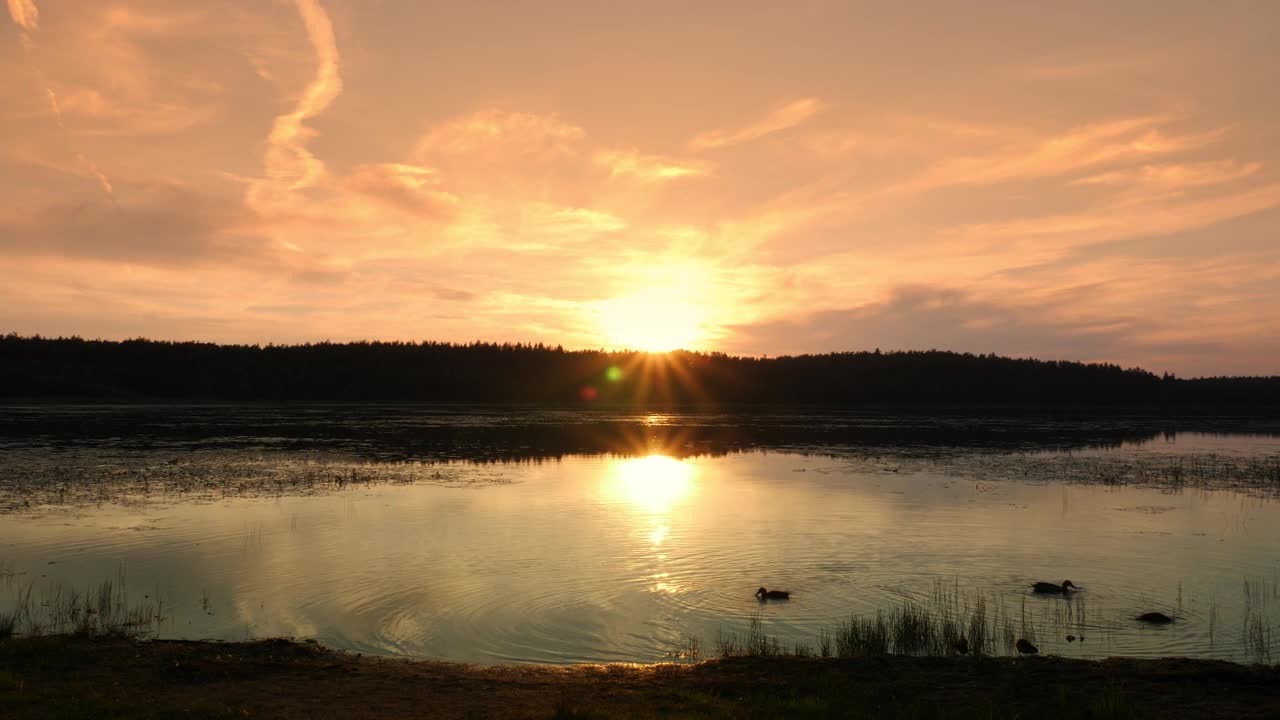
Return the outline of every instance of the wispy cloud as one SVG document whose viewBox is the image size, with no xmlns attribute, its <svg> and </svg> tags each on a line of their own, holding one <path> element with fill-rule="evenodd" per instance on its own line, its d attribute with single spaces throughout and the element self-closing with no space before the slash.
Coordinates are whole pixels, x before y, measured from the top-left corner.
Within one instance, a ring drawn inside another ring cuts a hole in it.
<svg viewBox="0 0 1280 720">
<path fill-rule="evenodd" d="M 583 129 L 563 121 L 557 113 L 536 114 L 489 109 L 456 118 L 427 132 L 416 144 L 416 156 L 427 157 L 436 154 L 448 154 L 452 155 L 486 153 L 502 148 L 517 147 L 521 153 L 533 153 L 564 149 L 585 136 Z"/>
<path fill-rule="evenodd" d="M 30 32 L 38 29 L 39 11 L 34 0 L 7 0 L 8 11 L 13 21 L 22 29 Z"/>
<path fill-rule="evenodd" d="M 684 162 L 654 155 L 644 155 L 634 150 L 600 150 L 594 156 L 596 163 L 609 171 L 611 177 L 629 177 L 645 182 L 659 182 L 709 174 L 706 166 L 700 163 Z"/>
<path fill-rule="evenodd" d="M 937 163 L 898 190 L 924 190 L 951 185 L 985 185 L 1023 179 L 1057 176 L 1111 162 L 1126 161 L 1198 149 L 1219 141 L 1229 129 L 1224 127 L 1197 133 L 1170 135 L 1161 126 L 1163 119 L 1157 116 L 1142 116 L 1080 126 L 1051 137 L 1007 146 L 985 154 L 950 158 Z"/>
<path fill-rule="evenodd" d="M 265 161 L 266 175 L 273 180 L 286 183 L 291 191 L 313 185 L 324 171 L 324 164 L 307 149 L 306 142 L 316 134 L 314 130 L 304 125 L 304 121 L 316 116 L 325 110 L 341 91 L 342 81 L 339 72 L 339 57 L 331 21 L 317 0 L 295 0 L 295 6 L 304 22 L 308 39 L 316 56 L 317 67 L 315 76 L 304 90 L 293 111 L 276 117 L 269 135 Z"/>
<path fill-rule="evenodd" d="M 33 0 L 7 0 L 8 10 L 13 21 L 20 27 L 21 38 L 29 63 L 42 84 L 49 108 L 60 133 L 64 135 L 68 134 L 57 95 L 49 85 L 43 73 L 31 58 L 32 42 L 28 33 L 38 30 L 39 11 Z M 75 158 L 80 167 L 97 181 L 101 189 L 108 195 L 113 195 L 113 186 L 106 175 L 93 160 L 83 152 L 75 152 Z M 69 140 L 69 144 L 75 141 Z"/>
<path fill-rule="evenodd" d="M 1145 186 L 1153 186 L 1172 189 L 1193 187 L 1231 182 L 1256 174 L 1263 167 L 1260 162 L 1243 163 L 1233 160 L 1210 161 L 1148 165 L 1103 173 L 1074 180 L 1072 185 Z"/>
<path fill-rule="evenodd" d="M 233 257 L 242 262 L 247 256 L 259 254 L 262 244 L 254 235 L 250 219 L 241 207 L 230 198 L 212 197 L 183 185 L 155 183 L 132 188 L 129 198 L 120 203 L 113 199 L 76 202 L 63 201 L 30 211 L 10 223 L 0 224 L 0 251 L 21 256 L 60 256 L 71 260 L 122 261 L 134 265 L 171 266 L 220 261 Z M 104 176 L 98 180 L 109 186 Z"/>
<path fill-rule="evenodd" d="M 697 150 L 709 150 L 722 148 L 752 141 L 770 134 L 799 125 L 820 111 L 824 105 L 819 99 L 811 97 L 794 101 L 775 109 L 762 119 L 742 127 L 711 130 L 698 135 L 689 142 L 690 147 Z"/>
<path fill-rule="evenodd" d="M 956 248 L 958 253 L 979 256 L 1001 255 L 1020 258 L 1024 262 L 1042 262 L 1063 255 L 1069 248 L 1128 239 L 1172 234 L 1211 225 L 1280 206 L 1280 184 L 1275 183 L 1228 194 L 1186 201 L 1161 195 L 1134 201 L 1122 198 L 1112 204 L 1076 213 L 1065 213 L 997 222 L 972 224 L 946 230 L 936 238 L 935 250 L 938 245 Z M 927 244 L 919 247 L 921 254 L 929 252 Z"/>
<path fill-rule="evenodd" d="M 77 153 L 77 159 L 98 182 L 103 191 L 108 194 L 113 194 L 113 187 L 110 181 L 107 177 L 100 169 L 95 162 L 82 153 Z"/>
<path fill-rule="evenodd" d="M 432 219 L 448 219 L 454 215 L 459 205 L 459 199 L 451 193 L 439 189 L 440 179 L 437 172 L 432 169 L 413 165 L 397 163 L 362 164 L 353 169 L 345 179 L 345 185 L 349 188 L 421 217 Z"/>
</svg>

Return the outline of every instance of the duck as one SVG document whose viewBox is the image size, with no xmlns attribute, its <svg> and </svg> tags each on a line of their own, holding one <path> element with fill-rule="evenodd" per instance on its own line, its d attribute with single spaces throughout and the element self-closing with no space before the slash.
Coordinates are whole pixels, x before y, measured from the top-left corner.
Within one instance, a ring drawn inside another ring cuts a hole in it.
<svg viewBox="0 0 1280 720">
<path fill-rule="evenodd" d="M 1137 616 L 1137 620 L 1144 622 L 1155 624 L 1166 624 L 1174 622 L 1174 619 L 1160 612 L 1148 612 L 1141 615 Z"/>
<path fill-rule="evenodd" d="M 1032 655 L 1037 654 L 1040 650 L 1025 638 L 1019 638 L 1015 643 L 1015 648 L 1020 655 Z"/>
<path fill-rule="evenodd" d="M 761 600 L 771 600 L 769 599 L 782 600 L 789 599 L 789 592 L 778 590 L 767 590 L 763 585 L 756 591 L 755 596 Z"/>
<path fill-rule="evenodd" d="M 1033 585 L 1033 592 L 1043 594 L 1069 594 L 1070 591 L 1078 589 L 1070 580 L 1064 580 L 1061 585 L 1047 582 L 1035 582 Z"/>
</svg>

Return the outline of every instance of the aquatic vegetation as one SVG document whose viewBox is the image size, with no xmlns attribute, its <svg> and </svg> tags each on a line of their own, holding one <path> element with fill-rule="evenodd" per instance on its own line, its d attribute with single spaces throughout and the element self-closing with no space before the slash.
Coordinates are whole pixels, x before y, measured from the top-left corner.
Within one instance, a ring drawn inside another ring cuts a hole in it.
<svg viewBox="0 0 1280 720">
<path fill-rule="evenodd" d="M 0 613 L 0 637 L 51 635 L 88 635 L 142 636 L 154 633 L 165 619 L 164 601 L 157 595 L 146 594 L 141 601 L 130 599 L 123 568 L 116 579 L 103 580 L 81 592 L 63 583 L 56 583 L 45 587 L 39 596 L 34 595 L 34 586 L 28 583 L 16 588 L 10 610 Z"/>
<path fill-rule="evenodd" d="M 692 663 L 698 662 L 701 658 L 702 653 L 701 648 L 701 639 L 696 635 L 687 633 L 682 635 L 680 643 L 667 653 L 667 657 L 677 661 L 684 661 Z"/>
<path fill-rule="evenodd" d="M 934 463 L 948 473 L 976 477 L 986 480 L 1010 480 L 1117 486 L 1135 486 L 1174 490 L 1198 489 L 1209 490 L 1229 490 L 1273 496 L 1280 493 L 1280 455 L 1226 455 L 1208 452 L 1165 454 L 1097 454 L 1028 452 L 1022 453 L 977 455 L 966 459 L 941 458 Z M 1161 509 L 1144 509 L 1152 513 Z"/>
<path fill-rule="evenodd" d="M 487 466 L 421 461 L 385 462 L 364 461 L 338 456 L 201 451 L 176 457 L 159 453 L 128 454 L 60 453 L 52 458 L 36 453 L 10 453 L 0 464 L 0 511 L 29 511 L 51 506 L 74 506 L 104 503 L 134 504 L 174 498 L 197 502 L 236 497 L 271 497 L 309 495 L 377 485 L 428 484 L 447 487 L 474 487 L 509 483 L 503 473 Z"/>
<path fill-rule="evenodd" d="M 820 656 L 824 658 L 831 657 L 832 653 L 834 636 L 830 628 L 825 627 L 819 630 L 818 643 L 818 651 Z"/>
<path fill-rule="evenodd" d="M 857 657 L 885 655 L 943 656 L 1004 654 L 997 639 L 1012 635 L 1012 627 L 994 616 L 988 617 L 985 602 L 980 599 L 965 611 L 957 614 L 955 606 L 929 608 L 909 602 L 887 611 L 882 610 L 870 617 L 852 617 L 838 625 L 835 631 L 836 655 L 840 657 Z"/>
<path fill-rule="evenodd" d="M 870 615 L 854 616 L 818 631 L 815 647 L 798 641 L 791 652 L 784 652 L 780 643 L 766 633 L 760 613 L 753 614 L 746 633 L 720 632 L 717 648 L 721 656 L 792 655 L 803 657 L 950 656 L 1010 656 L 1018 653 L 1018 647 L 1040 646 L 1037 652 L 1053 652 L 1058 642 L 1083 642 L 1087 636 L 1103 643 L 1129 617 L 1107 622 L 1092 621 L 1084 595 L 1045 604 L 1040 613 L 1028 605 L 1026 595 L 1021 596 L 1016 612 L 1010 612 L 1001 595 L 962 590 L 957 584 L 938 581 L 928 602 L 904 601 L 895 607 L 883 608 Z M 1280 612 L 1280 572 L 1273 578 L 1245 578 L 1246 609 L 1239 633 L 1243 654 L 1257 662 L 1270 664 L 1275 661 L 1276 617 Z M 1210 600 L 1208 613 L 1209 633 L 1212 638 L 1220 621 L 1216 596 Z"/>
<path fill-rule="evenodd" d="M 747 630 L 742 633 L 725 631 L 722 627 L 717 634 L 717 650 L 722 657 L 743 656 L 775 656 L 784 654 L 782 645 L 777 639 L 766 634 L 761 614 L 757 611 L 750 617 Z"/>
<path fill-rule="evenodd" d="M 1248 577 L 1244 579 L 1243 594 L 1245 605 L 1243 624 L 1241 635 L 1242 643 L 1252 658 L 1258 662 L 1271 664 L 1273 656 L 1274 638 L 1280 617 L 1280 569 L 1270 578 Z"/>
</svg>

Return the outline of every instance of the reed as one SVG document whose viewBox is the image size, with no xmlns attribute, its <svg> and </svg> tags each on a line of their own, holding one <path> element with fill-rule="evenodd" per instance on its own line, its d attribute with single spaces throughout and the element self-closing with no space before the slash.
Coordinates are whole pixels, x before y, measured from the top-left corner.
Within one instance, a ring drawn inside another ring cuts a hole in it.
<svg viewBox="0 0 1280 720">
<path fill-rule="evenodd" d="M 163 619 L 163 602 L 149 596 L 141 602 L 130 602 L 124 573 L 122 568 L 117 579 L 103 581 L 81 592 L 71 586 L 59 583 L 45 588 L 38 598 L 34 596 L 34 588 L 30 583 L 18 587 L 13 598 L 12 609 L 0 614 L 0 637 L 52 635 L 110 636 L 145 636 L 154 631 Z"/>
</svg>

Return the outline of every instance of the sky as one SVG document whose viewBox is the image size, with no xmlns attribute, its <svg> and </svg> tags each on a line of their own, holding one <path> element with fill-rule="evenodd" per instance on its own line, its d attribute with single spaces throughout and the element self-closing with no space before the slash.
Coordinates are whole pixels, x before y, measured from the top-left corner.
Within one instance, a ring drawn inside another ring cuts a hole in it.
<svg viewBox="0 0 1280 720">
<path fill-rule="evenodd" d="M 257 343 L 360 339 L 541 342 L 573 348 L 697 349 L 756 355 L 871 349 L 931 349 L 1109 362 L 1186 376 L 1280 372 L 1280 3 L 1158 1 L 1042 3 L 1008 2 L 430 2 L 395 0 L 106 1 L 6 0 L 0 60 L 0 332 Z"/>
</svg>

